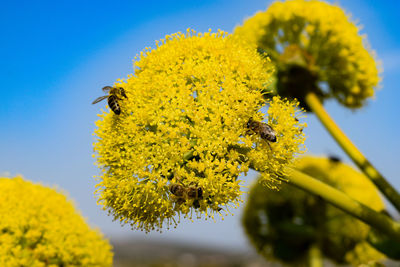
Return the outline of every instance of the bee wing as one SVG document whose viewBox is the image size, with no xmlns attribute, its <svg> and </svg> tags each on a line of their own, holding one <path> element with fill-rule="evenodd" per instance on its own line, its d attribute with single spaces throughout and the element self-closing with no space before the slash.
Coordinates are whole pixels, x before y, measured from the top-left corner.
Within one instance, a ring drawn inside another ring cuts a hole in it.
<svg viewBox="0 0 400 267">
<path fill-rule="evenodd" d="M 103 92 L 107 93 L 108 92 L 114 87 L 108 86 L 106 86 L 102 88 Z"/>
<path fill-rule="evenodd" d="M 268 132 L 272 134 L 276 134 L 276 131 L 271 127 L 273 126 L 268 125 L 270 124 L 264 123 L 263 124 L 263 125 Z"/>
<path fill-rule="evenodd" d="M 92 104 L 95 104 L 107 98 L 109 96 L 107 95 L 105 96 L 103 96 L 99 97 L 92 102 Z"/>
</svg>

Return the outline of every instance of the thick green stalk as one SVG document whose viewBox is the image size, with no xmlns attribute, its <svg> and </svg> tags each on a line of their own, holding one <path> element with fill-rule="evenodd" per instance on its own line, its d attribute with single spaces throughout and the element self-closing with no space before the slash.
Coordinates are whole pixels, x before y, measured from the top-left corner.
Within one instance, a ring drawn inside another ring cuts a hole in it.
<svg viewBox="0 0 400 267">
<path fill-rule="evenodd" d="M 310 109 L 315 113 L 318 118 L 336 141 L 348 155 L 353 161 L 364 173 L 378 188 L 387 198 L 394 206 L 400 213 L 400 195 L 385 179 L 376 169 L 365 157 L 358 149 L 338 126 L 326 111 L 317 96 L 314 93 L 310 92 L 306 95 L 305 100 Z"/>
<path fill-rule="evenodd" d="M 322 257 L 321 252 L 317 244 L 312 244 L 314 245 L 311 245 L 308 251 L 308 266 L 313 267 L 322 267 L 323 265 Z"/>
<path fill-rule="evenodd" d="M 400 224 L 392 220 L 387 216 L 375 211 L 368 207 L 356 201 L 344 193 L 310 176 L 292 168 L 288 168 L 286 177 L 287 181 L 286 182 L 315 195 L 320 197 L 326 201 L 347 213 L 359 219 L 372 227 L 389 236 L 395 240 L 400 241 Z"/>
</svg>

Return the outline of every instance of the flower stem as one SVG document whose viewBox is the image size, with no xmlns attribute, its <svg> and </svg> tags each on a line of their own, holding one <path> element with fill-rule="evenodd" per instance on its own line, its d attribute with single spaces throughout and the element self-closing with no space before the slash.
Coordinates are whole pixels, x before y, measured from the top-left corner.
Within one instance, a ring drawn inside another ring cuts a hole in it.
<svg viewBox="0 0 400 267">
<path fill-rule="evenodd" d="M 364 173 L 378 188 L 387 198 L 394 206 L 400 213 L 400 195 L 385 179 L 376 169 L 365 157 L 358 149 L 338 126 L 326 111 L 317 96 L 314 93 L 310 92 L 306 95 L 305 100 L 310 109 L 313 111 L 324 126 L 336 141 L 353 161 Z"/>
<path fill-rule="evenodd" d="M 321 252 L 317 244 L 312 244 L 309 249 L 308 252 L 308 259 L 309 263 L 308 266 L 313 267 L 322 267 L 323 265 Z"/>
<path fill-rule="evenodd" d="M 387 216 L 376 211 L 356 201 L 344 193 L 310 176 L 292 168 L 287 168 L 286 181 L 284 178 L 283 180 L 303 190 L 320 197 L 326 201 L 347 213 L 359 219 L 369 225 L 375 228 L 381 232 L 391 237 L 395 240 L 400 241 L 400 224 L 392 220 Z"/>
</svg>

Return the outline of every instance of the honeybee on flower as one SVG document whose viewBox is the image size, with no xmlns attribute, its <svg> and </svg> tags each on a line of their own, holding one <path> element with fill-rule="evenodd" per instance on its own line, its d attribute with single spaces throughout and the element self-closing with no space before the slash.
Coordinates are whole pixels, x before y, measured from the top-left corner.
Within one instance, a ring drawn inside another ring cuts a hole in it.
<svg viewBox="0 0 400 267">
<path fill-rule="evenodd" d="M 200 207 L 199 200 L 203 199 L 203 191 L 202 187 L 193 184 L 188 186 L 184 185 L 179 178 L 176 178 L 177 181 L 178 179 L 178 183 L 172 183 L 169 185 L 169 189 L 175 198 L 177 198 L 177 203 L 181 204 L 187 201 L 192 201 L 193 203 L 193 207 L 198 208 Z"/>
<path fill-rule="evenodd" d="M 108 95 L 103 96 L 99 97 L 92 102 L 92 104 L 95 104 L 105 99 L 107 99 L 108 104 L 110 108 L 116 115 L 120 115 L 121 111 L 121 109 L 120 105 L 118 101 L 121 100 L 121 97 L 127 98 L 125 91 L 121 86 L 117 88 L 109 86 L 106 86 L 101 89 L 105 92 L 108 92 Z"/>
</svg>

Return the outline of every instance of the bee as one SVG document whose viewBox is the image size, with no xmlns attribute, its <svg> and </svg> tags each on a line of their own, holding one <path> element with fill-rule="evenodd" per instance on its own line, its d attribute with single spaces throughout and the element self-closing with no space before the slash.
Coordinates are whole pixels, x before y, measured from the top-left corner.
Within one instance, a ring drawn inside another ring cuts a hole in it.
<svg viewBox="0 0 400 267">
<path fill-rule="evenodd" d="M 193 199 L 197 200 L 198 199 L 202 199 L 203 197 L 203 189 L 201 187 L 193 186 L 193 185 L 188 187 L 186 192 L 189 199 Z"/>
<path fill-rule="evenodd" d="M 116 87 L 106 86 L 102 88 L 103 92 L 107 93 L 108 91 L 108 95 L 102 96 L 93 101 L 92 104 L 95 104 L 107 98 L 108 104 L 111 110 L 118 116 L 121 112 L 121 108 L 119 102 L 118 104 L 118 100 L 121 100 L 121 97 L 127 98 L 125 91 L 122 87 Z"/>
<path fill-rule="evenodd" d="M 172 194 L 176 197 L 179 198 L 196 200 L 197 199 L 202 199 L 203 197 L 203 191 L 202 187 L 194 186 L 194 185 L 187 187 L 184 186 L 180 184 L 174 183 L 173 183 L 169 185 L 169 189 Z"/>
<path fill-rule="evenodd" d="M 277 140 L 276 136 L 277 134 L 276 132 L 269 124 L 261 122 L 255 121 L 254 121 L 251 117 L 247 123 L 247 128 L 257 134 L 263 139 L 270 142 L 276 142 Z"/>
<path fill-rule="evenodd" d="M 169 185 L 169 189 L 172 194 L 177 198 L 177 202 L 179 203 L 183 203 L 187 200 L 193 200 L 193 205 L 195 208 L 199 208 L 200 206 L 199 200 L 204 198 L 203 197 L 203 191 L 202 187 L 191 185 L 187 187 L 182 184 L 174 183 L 173 183 Z M 178 181 L 180 181 L 179 178 Z"/>
<path fill-rule="evenodd" d="M 175 196 L 179 198 L 184 198 L 186 190 L 185 189 L 182 185 L 178 184 L 177 184 L 173 183 L 175 184 L 170 184 L 169 189 L 171 193 Z"/>
</svg>

